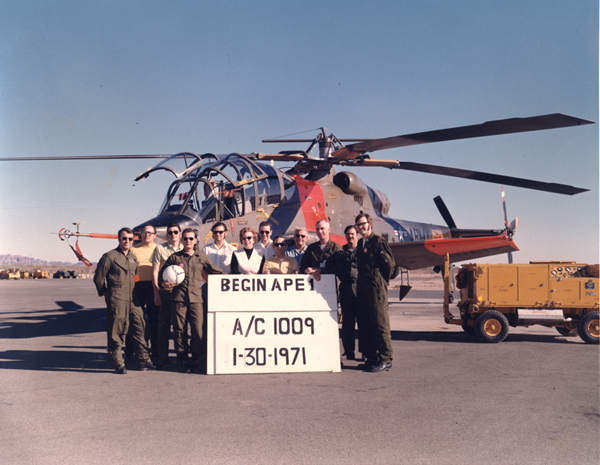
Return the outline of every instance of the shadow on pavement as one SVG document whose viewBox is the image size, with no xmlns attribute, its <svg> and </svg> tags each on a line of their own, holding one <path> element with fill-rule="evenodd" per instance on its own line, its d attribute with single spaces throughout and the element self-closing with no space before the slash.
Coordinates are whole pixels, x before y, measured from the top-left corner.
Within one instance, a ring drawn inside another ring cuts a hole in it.
<svg viewBox="0 0 600 465">
<path fill-rule="evenodd" d="M 25 312 L 4 312 L 4 317 L 0 322 L 0 339 L 8 340 L 33 339 L 39 338 L 61 336 L 75 336 L 106 332 L 106 308 L 86 308 L 72 301 L 57 301 L 58 309 L 29 311 Z M 51 342 L 39 341 L 33 343 L 31 348 L 24 350 L 8 348 L 0 353 L 0 369 L 57 371 L 100 372 L 113 371 L 106 359 L 106 346 L 84 346 L 70 345 L 50 346 Z M 39 351 L 34 347 L 39 346 Z"/>
<path fill-rule="evenodd" d="M 493 345 L 482 342 L 475 336 L 470 336 L 463 332 L 429 331 L 391 331 L 391 336 L 393 341 L 418 341 L 441 342 L 482 344 Z M 577 338 L 567 338 L 557 333 L 556 336 L 551 335 L 531 334 L 522 333 L 516 334 L 509 333 L 507 338 L 499 344 L 505 344 L 513 342 L 523 342 L 556 343 L 561 344 L 582 342 Z"/>
<path fill-rule="evenodd" d="M 28 316 L 20 316 L 24 313 L 15 313 L 15 317 L 8 318 L 0 323 L 0 339 L 16 339 L 83 334 L 106 331 L 106 308 L 85 308 L 73 302 L 56 302 L 63 309 L 39 310 L 25 313 Z"/>
<path fill-rule="evenodd" d="M 78 350 L 71 351 L 57 350 L 8 350 L 0 353 L 0 369 L 25 370 L 54 371 L 100 372 L 112 371 L 112 369 L 107 361 L 107 357 L 105 353 L 94 352 Z"/>
</svg>

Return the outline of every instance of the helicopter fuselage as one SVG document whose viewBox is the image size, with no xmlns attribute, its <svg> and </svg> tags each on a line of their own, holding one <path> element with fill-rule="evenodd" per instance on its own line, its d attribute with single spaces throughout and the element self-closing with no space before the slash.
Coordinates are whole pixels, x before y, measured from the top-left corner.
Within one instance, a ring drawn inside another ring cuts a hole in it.
<svg viewBox="0 0 600 465">
<path fill-rule="evenodd" d="M 345 245 L 344 228 L 355 223 L 355 217 L 360 213 L 367 213 L 373 218 L 373 231 L 387 240 L 392 246 L 408 243 L 425 244 L 429 242 L 458 237 L 457 230 L 444 226 L 394 219 L 387 216 L 390 208 L 390 201 L 384 193 L 368 186 L 354 173 L 343 171 L 336 174 L 333 167 L 313 169 L 304 176 L 286 173 L 268 164 L 252 160 L 252 155 L 231 154 L 226 156 L 204 155 L 180 173 L 168 167 L 168 163 L 161 162 L 160 167 L 171 171 L 178 177 L 170 186 L 158 216 L 137 226 L 134 231 L 139 232 L 145 224 L 152 224 L 157 230 L 157 241 L 166 241 L 166 228 L 169 223 L 177 223 L 182 229 L 189 228 L 198 230 L 199 246 L 212 242 L 211 228 L 219 220 L 228 226 L 227 241 L 234 244 L 239 243 L 239 233 L 242 228 L 249 227 L 258 230 L 260 222 L 267 221 L 272 225 L 273 236 L 282 235 L 291 240 L 296 228 L 305 228 L 308 233 L 308 243 L 316 241 L 315 225 L 318 220 L 327 220 L 331 228 L 330 239 Z M 502 231 L 475 230 L 477 236 L 501 235 Z M 155 169 L 147 171 L 145 178 Z"/>
</svg>

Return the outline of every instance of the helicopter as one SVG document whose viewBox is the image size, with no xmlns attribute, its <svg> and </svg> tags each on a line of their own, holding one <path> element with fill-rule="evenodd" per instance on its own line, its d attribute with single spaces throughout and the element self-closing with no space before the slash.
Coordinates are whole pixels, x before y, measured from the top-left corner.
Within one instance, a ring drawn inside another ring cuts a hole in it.
<svg viewBox="0 0 600 465">
<path fill-rule="evenodd" d="M 377 167 L 414 171 L 481 181 L 573 196 L 589 190 L 584 188 L 456 168 L 412 162 L 372 159 L 369 153 L 419 144 L 594 124 L 590 121 L 557 113 L 540 116 L 490 121 L 482 124 L 444 129 L 378 139 L 339 139 L 333 134 L 327 135 L 323 127 L 314 139 L 265 139 L 263 143 L 309 143 L 307 150 L 293 150 L 270 154 L 256 152 L 248 154 L 231 153 L 226 155 L 184 152 L 173 155 L 126 155 L 71 157 L 56 157 L 51 159 L 162 158 L 159 163 L 136 177 L 135 182 L 143 181 L 155 172 L 166 171 L 175 175 L 157 215 L 132 229 L 138 237 L 144 225 L 151 224 L 157 229 L 157 242 L 165 241 L 167 225 L 175 221 L 183 228 L 197 229 L 200 247 L 212 240 L 211 227 L 219 221 L 228 225 L 228 242 L 235 244 L 240 229 L 247 227 L 258 229 L 260 222 L 267 221 L 272 225 L 273 236 L 281 235 L 291 239 L 297 226 L 306 228 L 309 236 L 307 243 L 317 240 L 314 226 L 319 219 L 329 221 L 332 241 L 345 244 L 344 229 L 360 213 L 367 213 L 373 218 L 373 231 L 388 241 L 398 267 L 408 270 L 443 266 L 445 254 L 449 254 L 451 263 L 506 253 L 510 255 L 519 250 L 513 239 L 517 222 L 508 223 L 504 205 L 505 225 L 503 229 L 459 229 L 439 195 L 434 201 L 446 225 L 437 225 L 389 218 L 390 200 L 384 192 L 367 186 L 356 174 L 348 171 L 335 172 L 337 167 Z M 62 228 L 59 233 L 60 240 L 83 236 L 111 238 L 117 235 L 80 233 L 78 223 L 77 228 L 76 233 Z M 285 170 L 274 166 L 274 162 L 293 163 L 292 167 Z M 76 249 L 71 247 L 80 260 L 85 261 L 77 243 Z M 49 158 L 28 158 L 28 160 L 44 160 Z M 312 155 L 318 146 L 318 156 Z"/>
</svg>

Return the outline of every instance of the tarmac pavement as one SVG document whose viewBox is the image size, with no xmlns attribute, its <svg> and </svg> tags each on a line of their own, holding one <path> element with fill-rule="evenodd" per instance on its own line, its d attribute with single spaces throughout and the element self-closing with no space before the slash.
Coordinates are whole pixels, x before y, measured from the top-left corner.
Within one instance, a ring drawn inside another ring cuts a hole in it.
<svg viewBox="0 0 600 465">
<path fill-rule="evenodd" d="M 3 464 L 476 464 L 600 464 L 599 346 L 585 344 L 578 338 L 564 338 L 554 328 L 511 328 L 507 340 L 499 344 L 483 344 L 463 333 L 460 327 L 443 323 L 441 291 L 411 291 L 403 302 L 392 302 L 390 313 L 394 352 L 393 369 L 383 373 L 366 373 L 356 368 L 357 362 L 345 362 L 341 373 L 316 373 L 207 376 L 166 371 L 139 372 L 132 361 L 126 375 L 115 375 L 106 361 L 105 300 L 97 296 L 91 280 L 0 281 L 0 456 Z"/>
</svg>

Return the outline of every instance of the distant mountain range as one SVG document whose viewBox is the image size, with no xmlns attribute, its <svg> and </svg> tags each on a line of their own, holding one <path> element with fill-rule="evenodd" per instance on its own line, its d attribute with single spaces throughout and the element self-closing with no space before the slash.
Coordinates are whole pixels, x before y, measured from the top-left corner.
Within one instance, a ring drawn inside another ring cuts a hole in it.
<svg viewBox="0 0 600 465">
<path fill-rule="evenodd" d="M 54 261 L 48 261 L 27 257 L 20 255 L 16 255 L 7 254 L 3 255 L 0 255 L 0 266 L 70 266 L 85 266 L 81 263 L 66 262 Z"/>
</svg>

